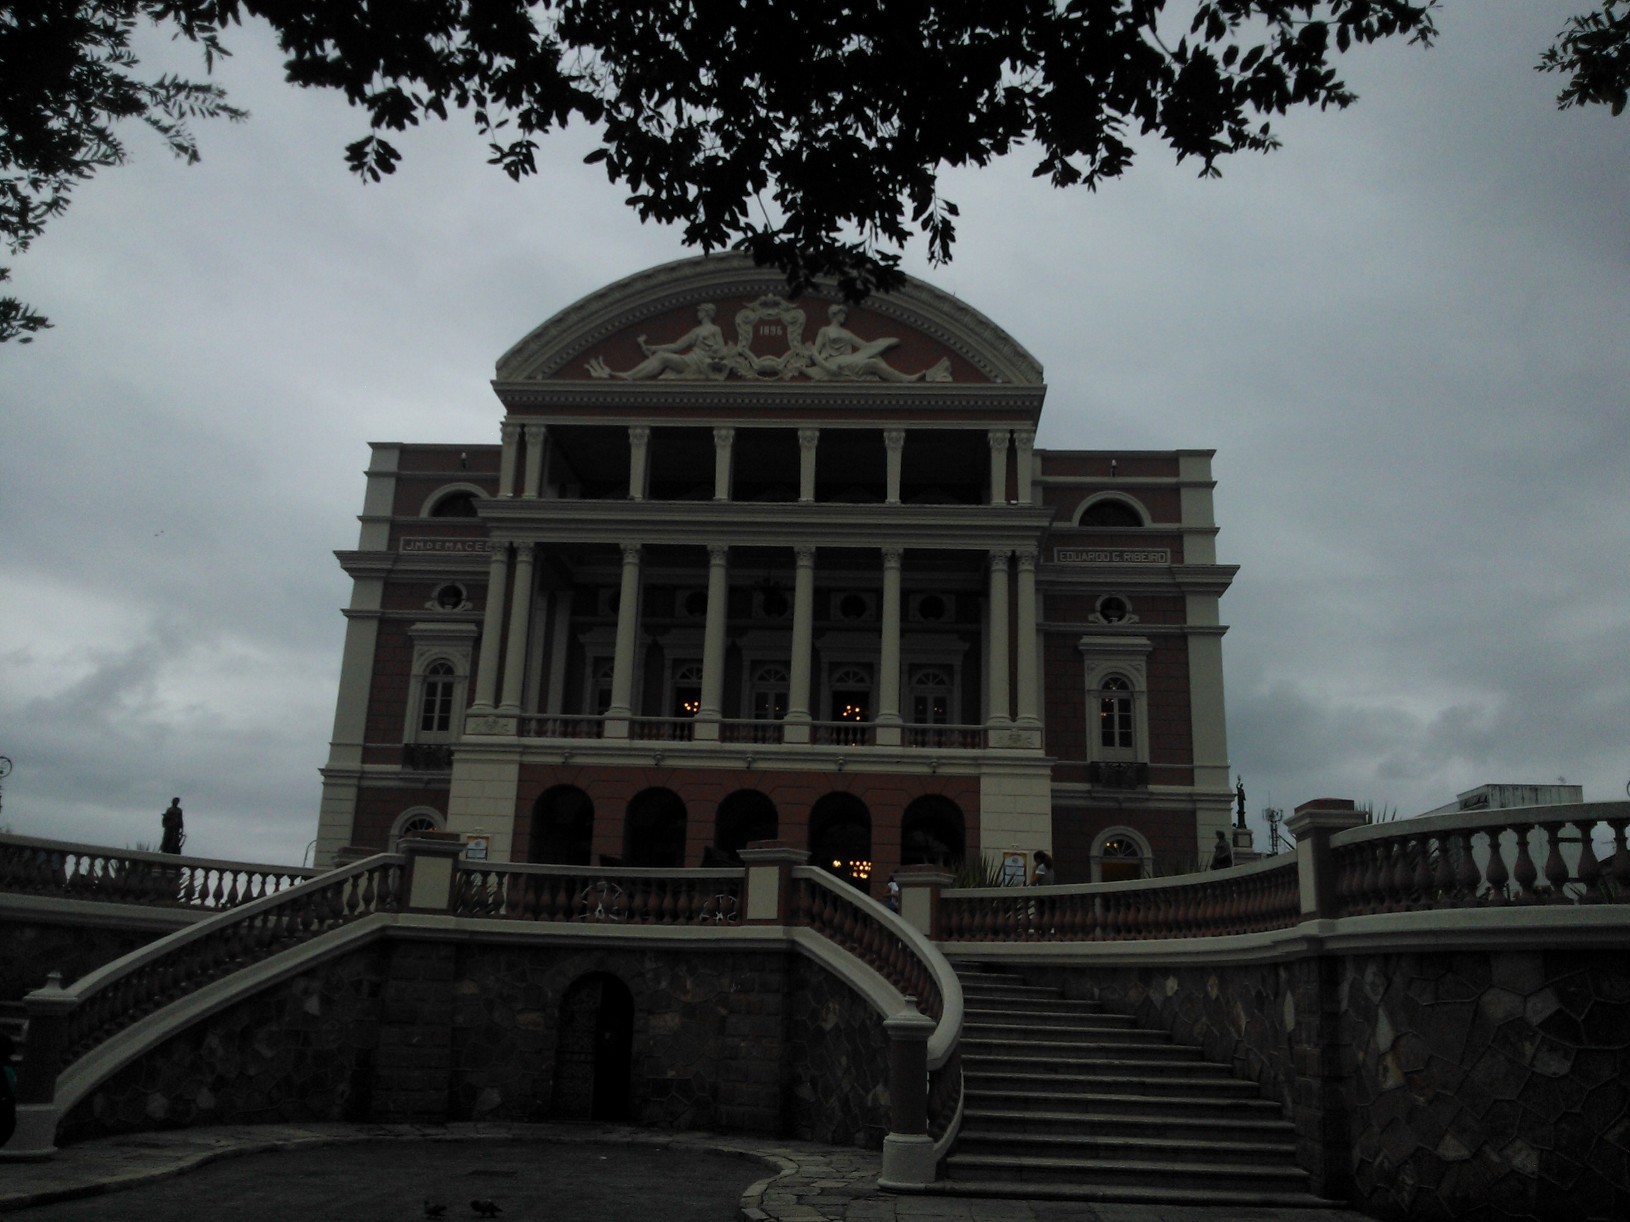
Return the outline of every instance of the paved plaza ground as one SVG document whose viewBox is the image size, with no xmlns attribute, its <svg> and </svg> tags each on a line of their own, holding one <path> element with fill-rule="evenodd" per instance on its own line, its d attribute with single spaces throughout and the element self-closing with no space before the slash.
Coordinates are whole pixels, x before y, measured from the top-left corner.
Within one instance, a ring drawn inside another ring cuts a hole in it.
<svg viewBox="0 0 1630 1222">
<path fill-rule="evenodd" d="M 879 1155 L 868 1151 L 727 1135 L 657 1133 L 624 1126 L 503 1125 L 395 1126 L 322 1124 L 205 1128 L 130 1135 L 67 1146 L 49 1163 L 0 1163 L 0 1217 L 11 1222 L 403 1222 L 426 1217 L 425 1201 L 446 1206 L 443 1222 L 471 1222 L 479 1217 L 470 1202 L 491 1200 L 501 1209 L 501 1222 L 983 1222 L 1363 1222 L 1363 1215 L 1339 1210 L 1285 1210 L 894 1195 L 877 1190 Z"/>
</svg>

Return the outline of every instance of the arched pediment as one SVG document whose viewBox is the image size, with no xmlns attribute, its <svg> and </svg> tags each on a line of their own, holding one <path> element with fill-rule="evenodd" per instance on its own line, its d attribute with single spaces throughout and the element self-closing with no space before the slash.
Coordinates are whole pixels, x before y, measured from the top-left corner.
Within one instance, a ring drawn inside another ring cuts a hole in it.
<svg viewBox="0 0 1630 1222">
<path fill-rule="evenodd" d="M 726 254 L 685 259 L 630 276 L 582 299 L 539 326 L 499 359 L 496 379 L 499 384 L 550 382 L 800 385 L 914 382 L 929 385 L 1040 387 L 1041 365 L 1007 333 L 957 298 L 910 277 L 898 291 L 846 306 L 834 288 L 820 287 L 792 299 L 778 270 L 756 267 L 747 255 Z"/>
</svg>

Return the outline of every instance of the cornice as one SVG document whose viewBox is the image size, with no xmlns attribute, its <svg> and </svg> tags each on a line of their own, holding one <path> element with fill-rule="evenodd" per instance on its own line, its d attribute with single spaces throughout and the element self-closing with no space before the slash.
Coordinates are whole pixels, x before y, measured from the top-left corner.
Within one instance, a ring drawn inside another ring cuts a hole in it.
<svg viewBox="0 0 1630 1222">
<path fill-rule="evenodd" d="M 981 428 L 992 424 L 1013 426 L 1016 421 L 1034 428 L 1045 398 L 1044 386 L 981 384 L 822 383 L 818 384 L 681 382 L 519 381 L 495 379 L 491 385 L 499 399 L 509 410 L 546 409 L 552 424 L 603 424 L 609 418 L 624 421 L 659 418 L 669 410 L 716 411 L 723 423 L 747 411 L 772 412 L 799 427 L 853 427 L 862 422 L 906 423 L 918 412 L 937 417 L 956 412 L 969 418 L 948 423 L 935 419 L 941 427 Z"/>
</svg>

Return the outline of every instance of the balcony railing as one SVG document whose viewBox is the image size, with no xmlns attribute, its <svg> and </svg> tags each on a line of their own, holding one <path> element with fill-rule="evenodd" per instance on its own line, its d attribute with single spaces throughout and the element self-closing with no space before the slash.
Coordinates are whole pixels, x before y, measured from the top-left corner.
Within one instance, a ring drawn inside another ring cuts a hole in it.
<svg viewBox="0 0 1630 1222">
<path fill-rule="evenodd" d="M 579 739 L 598 739 L 603 737 L 604 717 L 592 715 L 570 715 L 556 714 L 544 715 L 530 714 L 522 717 L 519 732 L 524 737 Z"/>
<path fill-rule="evenodd" d="M 987 746 L 987 729 L 981 724 L 903 724 L 899 746 L 915 750 L 980 750 Z M 518 719 L 521 737 L 580 740 L 605 738 L 606 717 L 590 715 L 527 714 Z M 817 721 L 808 723 L 810 744 L 826 746 L 867 747 L 878 745 L 878 723 L 869 721 Z M 627 739 L 642 742 L 695 742 L 696 717 L 635 717 L 627 719 Z M 718 721 L 717 741 L 728 744 L 753 744 L 776 745 L 786 742 L 785 722 L 776 720 L 727 718 Z M 1137 784 L 1146 784 L 1147 766 L 1139 765 Z M 1118 787 L 1136 787 L 1130 783 L 1122 783 Z"/>
</svg>

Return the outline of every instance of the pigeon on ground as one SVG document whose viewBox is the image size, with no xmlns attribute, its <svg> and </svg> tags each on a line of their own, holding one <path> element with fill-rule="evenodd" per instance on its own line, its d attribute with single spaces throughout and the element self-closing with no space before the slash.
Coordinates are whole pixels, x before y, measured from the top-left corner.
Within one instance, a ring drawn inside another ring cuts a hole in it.
<svg viewBox="0 0 1630 1222">
<path fill-rule="evenodd" d="M 494 1218 L 502 1211 L 495 1201 L 488 1199 L 477 1199 L 470 1202 L 471 1209 L 479 1216 L 485 1218 Z"/>
<path fill-rule="evenodd" d="M 429 1198 L 425 1198 L 423 1204 L 423 1211 L 426 1218 L 436 1219 L 444 1216 L 447 1208 L 446 1203 L 432 1202 Z"/>
</svg>

